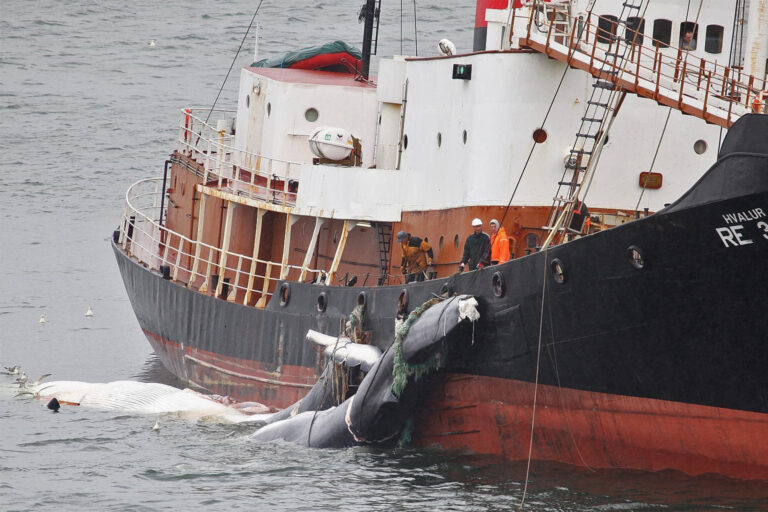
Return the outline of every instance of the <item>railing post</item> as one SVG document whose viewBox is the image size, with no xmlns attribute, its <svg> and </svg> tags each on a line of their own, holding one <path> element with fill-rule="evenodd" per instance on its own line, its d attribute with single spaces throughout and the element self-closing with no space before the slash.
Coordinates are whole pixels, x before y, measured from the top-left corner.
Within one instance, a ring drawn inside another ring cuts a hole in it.
<svg viewBox="0 0 768 512">
<path fill-rule="evenodd" d="M 179 246 L 177 251 L 177 255 L 176 259 L 174 272 L 173 277 L 173 281 L 176 282 L 178 281 L 178 273 L 180 265 L 180 260 L 183 250 L 183 245 L 184 241 L 183 237 L 179 236 Z"/>
<path fill-rule="evenodd" d="M 302 266 L 299 278 L 299 282 L 303 282 L 306 277 L 307 270 L 315 251 L 316 245 L 322 225 L 327 221 L 323 218 L 317 217 L 315 219 L 315 226 L 305 256 Z"/>
<path fill-rule="evenodd" d="M 268 293 L 271 276 L 272 262 L 268 260 L 266 267 L 261 295 L 257 303 L 256 307 L 260 307 L 262 308 L 266 306 L 266 300 Z"/>
<path fill-rule="evenodd" d="M 190 287 L 195 280 L 199 263 L 202 238 L 203 234 L 204 218 L 204 214 L 207 195 L 201 191 L 200 195 L 198 213 L 197 238 L 193 241 L 195 245 L 195 250 L 193 263 L 191 271 L 191 275 L 188 284 Z"/>
<path fill-rule="evenodd" d="M 255 278 L 255 274 L 258 262 L 258 256 L 260 247 L 262 224 L 262 220 L 266 210 L 258 209 L 257 212 L 256 226 L 255 230 L 253 247 L 251 263 L 249 271 L 249 277 L 243 304 L 246 305 L 250 302 L 253 289 L 253 285 Z"/>
<path fill-rule="evenodd" d="M 227 210 L 225 220 L 224 232 L 220 257 L 219 262 L 219 273 L 220 277 L 215 292 L 215 296 L 219 297 L 222 289 L 226 270 L 227 259 L 231 236 L 231 229 L 233 213 L 233 203 L 227 200 Z"/>
</svg>

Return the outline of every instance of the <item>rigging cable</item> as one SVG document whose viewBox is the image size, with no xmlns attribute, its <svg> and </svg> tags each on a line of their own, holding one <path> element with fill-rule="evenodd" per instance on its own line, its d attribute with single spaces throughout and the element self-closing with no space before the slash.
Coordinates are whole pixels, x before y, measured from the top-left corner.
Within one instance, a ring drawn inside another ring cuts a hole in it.
<svg viewBox="0 0 768 512">
<path fill-rule="evenodd" d="M 227 73 L 224 79 L 216 97 L 206 117 L 205 123 L 207 124 L 211 115 L 220 96 L 228 78 L 232 70 L 237 58 L 241 50 L 246 39 L 248 34 L 252 27 L 263 0 L 260 0 L 249 25 L 245 33 L 231 64 Z"/>
<path fill-rule="evenodd" d="M 414 29 L 415 47 L 415 51 L 417 57 L 418 55 L 418 43 L 417 26 L 416 5 L 416 0 L 413 0 L 414 20 Z"/>
<path fill-rule="evenodd" d="M 734 64 L 737 42 L 737 31 L 741 32 L 741 28 L 743 27 L 743 23 L 739 23 L 739 9 L 742 3 L 742 0 L 737 0 L 735 7 L 732 29 L 732 34 L 730 47 L 728 67 L 732 68 Z M 718 154 L 719 156 L 723 135 L 723 127 L 721 126 L 719 131 L 718 146 Z M 741 41 L 743 37 L 743 33 L 740 33 L 738 37 L 738 41 Z"/>
<path fill-rule="evenodd" d="M 653 172 L 654 167 L 656 159 L 660 150 L 660 146 L 664 138 L 665 132 L 667 128 L 671 112 L 673 107 L 668 107 L 667 115 L 654 155 L 649 169 L 649 173 Z M 635 208 L 635 212 L 639 211 L 639 206 L 649 181 L 649 175 L 643 182 L 643 186 Z"/>
<path fill-rule="evenodd" d="M 649 173 L 653 172 L 655 162 L 659 152 L 670 117 L 672 107 L 669 106 L 666 119 L 656 148 L 655 153 L 650 166 Z M 635 212 L 639 211 L 640 204 L 649 180 L 647 176 L 643 183 L 642 189 L 635 208 Z M 695 28 L 697 27 L 700 14 L 703 3 L 704 0 L 701 0 L 693 26 Z M 682 76 L 681 79 L 681 88 L 686 77 Z M 688 53 L 690 52 L 686 51 L 685 62 L 687 62 Z M 718 154 L 719 152 L 719 148 L 720 142 L 718 142 Z M 688 12 L 685 16 L 687 21 Z M 721 135 L 722 133 L 722 126 L 721 128 Z M 689 1 L 689 7 L 690 5 L 690 0 Z"/>
<path fill-rule="evenodd" d="M 526 170 L 535 149 L 539 143 L 535 141 L 527 157 L 507 205 L 500 221 L 500 226 L 503 225 L 504 220 L 509 210 Z M 570 68 L 570 63 L 576 52 L 572 52 L 561 76 L 554 94 L 544 117 L 539 127 L 543 129 L 553 107 L 565 78 Z M 577 48 L 585 31 L 582 31 L 578 36 L 575 46 Z M 594 1 L 587 12 L 588 17 L 594 8 L 596 1 Z M 531 16 L 534 16 L 532 11 Z"/>
<path fill-rule="evenodd" d="M 403 0 L 400 0 L 400 53 L 402 56 L 403 52 Z"/>
</svg>

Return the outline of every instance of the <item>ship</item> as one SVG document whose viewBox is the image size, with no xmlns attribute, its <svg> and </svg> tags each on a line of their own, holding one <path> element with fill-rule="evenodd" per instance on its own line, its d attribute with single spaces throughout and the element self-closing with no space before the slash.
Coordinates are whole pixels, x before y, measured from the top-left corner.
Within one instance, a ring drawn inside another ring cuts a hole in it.
<svg viewBox="0 0 768 512">
<path fill-rule="evenodd" d="M 768 117 L 765 113 L 768 7 L 766 0 L 682 1 L 478 1 L 473 51 L 459 52 L 448 39 L 435 43 L 434 55 L 379 58 L 377 75 L 370 74 L 380 4 L 365 0 L 362 53 L 338 43 L 310 48 L 294 58 L 310 65 L 286 66 L 283 58 L 264 59 L 241 70 L 236 110 L 181 108 L 177 143 L 159 176 L 135 182 L 126 193 L 122 218 L 110 241 L 137 321 L 163 365 L 188 385 L 237 400 L 259 402 L 277 410 L 301 400 L 324 372 L 325 355 L 306 339 L 310 331 L 385 348 L 392 344 L 397 323 L 430 299 L 464 295 L 475 297 L 480 315 L 466 350 L 441 362 L 412 421 L 411 443 L 519 460 L 555 461 L 583 467 L 681 471 L 691 475 L 715 473 L 743 479 L 768 479 L 768 317 L 765 313 L 768 246 Z M 509 243 L 510 259 L 461 272 L 464 245 L 474 219 L 499 220 Z M 407 274 L 397 234 L 402 230 L 430 245 L 434 257 L 430 268 Z M 344 393 L 354 394 L 353 378 Z"/>
</svg>

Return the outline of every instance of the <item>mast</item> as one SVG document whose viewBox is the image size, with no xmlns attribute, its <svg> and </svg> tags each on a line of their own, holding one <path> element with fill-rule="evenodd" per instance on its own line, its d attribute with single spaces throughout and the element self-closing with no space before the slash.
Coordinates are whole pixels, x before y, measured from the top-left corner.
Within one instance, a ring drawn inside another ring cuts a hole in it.
<svg viewBox="0 0 768 512">
<path fill-rule="evenodd" d="M 765 79 L 768 68 L 768 0 L 751 0 L 748 7 L 747 30 L 747 34 L 744 67 L 744 73 L 759 79 Z"/>
<path fill-rule="evenodd" d="M 359 19 L 364 19 L 363 47 L 362 52 L 363 56 L 362 61 L 362 69 L 361 74 L 363 79 L 368 80 L 371 55 L 371 51 L 374 19 L 378 14 L 375 5 L 376 0 L 366 0 L 366 1 L 361 10 Z"/>
</svg>

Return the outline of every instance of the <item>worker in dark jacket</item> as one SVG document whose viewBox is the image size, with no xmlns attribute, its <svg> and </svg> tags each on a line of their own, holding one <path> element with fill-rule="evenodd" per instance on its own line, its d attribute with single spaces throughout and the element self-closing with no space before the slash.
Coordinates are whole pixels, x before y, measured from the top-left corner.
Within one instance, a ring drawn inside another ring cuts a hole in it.
<svg viewBox="0 0 768 512">
<path fill-rule="evenodd" d="M 469 263 L 469 270 L 475 270 L 488 265 L 490 260 L 490 237 L 482 231 L 483 222 L 479 218 L 475 218 L 472 222 L 473 233 L 467 237 L 464 246 L 464 250 L 459 269 L 461 273 L 464 269 L 466 264 Z"/>
<path fill-rule="evenodd" d="M 431 246 L 420 238 L 411 236 L 411 234 L 401 230 L 397 235 L 397 240 L 401 246 L 402 256 L 401 265 L 402 273 L 406 275 L 406 282 L 417 281 L 423 281 L 426 275 L 428 266 L 432 265 L 434 256 Z"/>
</svg>

